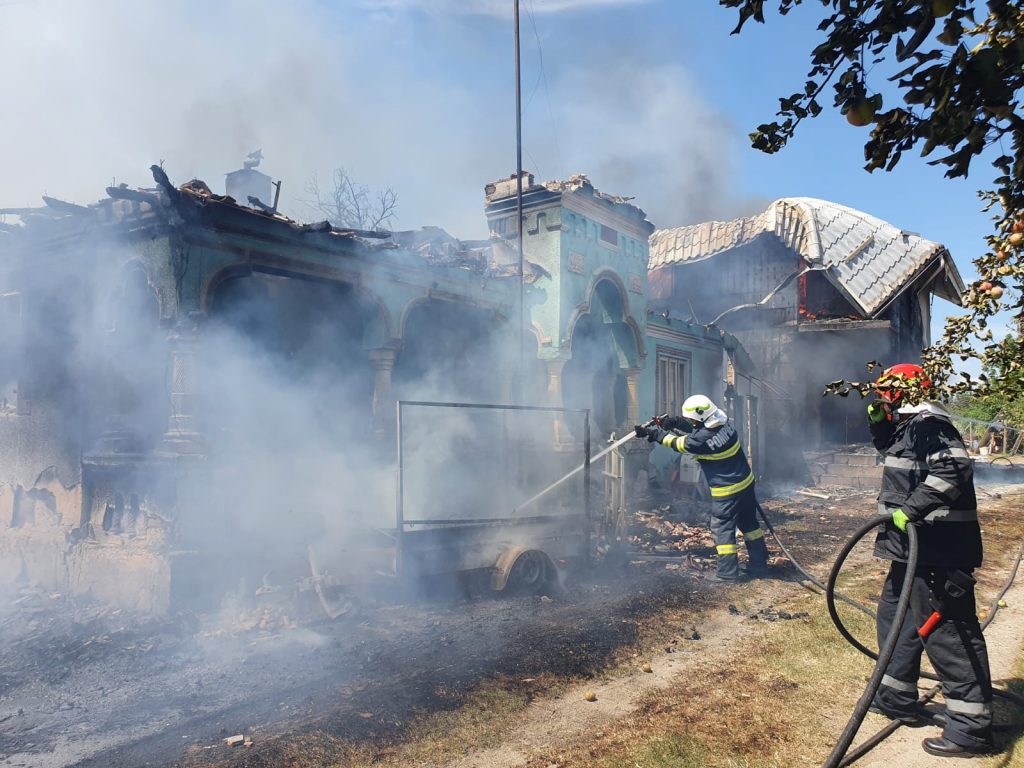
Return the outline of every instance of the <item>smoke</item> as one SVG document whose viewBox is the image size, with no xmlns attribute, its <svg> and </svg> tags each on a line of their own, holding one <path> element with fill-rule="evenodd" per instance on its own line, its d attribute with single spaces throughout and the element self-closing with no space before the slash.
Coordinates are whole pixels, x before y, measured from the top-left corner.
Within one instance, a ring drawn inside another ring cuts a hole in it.
<svg viewBox="0 0 1024 768">
<path fill-rule="evenodd" d="M 170 343 L 158 298 L 134 247 L 89 233 L 58 249 L 59 273 L 4 273 L 1 285 L 22 290 L 21 342 L 6 360 L 8 376 L 26 418 L 0 419 L 0 450 L 5 457 L 4 484 L 31 491 L 42 468 L 54 465 L 63 487 L 83 487 L 81 456 L 100 457 L 81 510 L 63 500 L 42 539 L 62 533 L 156 555 L 173 545 L 187 566 L 176 566 L 173 602 L 210 609 L 227 589 L 250 600 L 260 586 L 288 587 L 309 576 L 307 548 L 314 544 L 322 568 L 340 569 L 359 586 L 376 571 L 390 571 L 394 555 L 369 565 L 358 558 L 370 538 L 380 550 L 380 531 L 395 529 L 397 500 L 393 404 L 386 399 L 374 406 L 376 377 L 367 351 L 380 345 L 378 307 L 351 285 L 259 274 L 219 282 L 195 343 L 195 362 L 187 374 L 194 384 L 195 423 L 207 456 L 201 463 L 167 461 L 163 441 L 172 421 Z M 512 516 L 514 507 L 582 460 L 582 453 L 555 453 L 556 417 L 549 413 L 423 408 L 408 412 L 403 435 L 407 519 L 487 519 Z M 401 350 L 395 351 L 392 393 L 402 399 L 494 403 L 517 398 L 518 339 L 498 314 L 459 303 L 429 301 L 409 308 Z M 470 546 L 445 549 L 426 537 L 427 550 L 404 561 L 407 571 L 431 573 L 489 567 L 525 530 L 475 532 Z M 546 377 L 532 348 L 524 388 L 528 403 L 542 401 Z M 567 495 L 582 499 L 578 480 L 527 513 L 563 512 Z M 109 596 L 111 576 L 81 571 L 72 577 Z M 43 521 L 21 514 L 29 527 Z"/>
<path fill-rule="evenodd" d="M 44 0 L 0 6 L 0 69 L 11 74 L 5 82 L 5 104 L 13 119 L 0 122 L 0 145 L 8 148 L 0 191 L 2 206 L 38 205 L 41 193 L 88 204 L 112 181 L 150 187 L 147 168 L 160 160 L 177 181 L 198 176 L 220 191 L 224 173 L 238 168 L 247 152 L 264 149 L 263 171 L 282 181 L 281 209 L 299 217 L 311 215 L 301 202 L 310 177 L 344 167 L 369 188 L 393 187 L 399 198 L 397 229 L 436 223 L 465 238 L 486 236 L 481 190 L 486 182 L 508 175 L 515 163 L 508 22 L 499 3 L 370 3 L 354 0 L 333 5 L 304 0 L 286 4 L 232 0 L 214 5 L 193 0 L 180 3 Z M 578 51 L 563 46 L 577 21 L 598 10 L 610 24 L 642 3 L 625 0 L 565 0 L 535 4 L 536 38 L 524 17 L 525 162 L 546 179 L 586 171 L 607 192 L 633 195 L 659 225 L 671 226 L 713 215 L 719 218 L 734 215 L 736 202 L 730 184 L 734 128 L 706 103 L 688 69 L 664 64 L 673 51 L 636 56 L 648 47 L 637 32 L 629 33 L 609 67 L 599 35 Z"/>
<path fill-rule="evenodd" d="M 41 193 L 88 204 L 112 181 L 151 187 L 147 166 L 161 160 L 174 181 L 202 177 L 218 190 L 219 178 L 259 146 L 265 152 L 264 171 L 283 181 L 282 206 L 294 213 L 309 177 L 345 165 L 362 184 L 392 186 L 399 195 L 399 227 L 438 222 L 464 237 L 486 234 L 480 187 L 512 169 L 510 66 L 497 43 L 509 37 L 497 3 L 481 2 L 460 9 L 442 1 L 417 9 L 404 2 L 323 4 L 307 0 L 282 5 L 229 0 L 221 4 L 51 1 L 0 6 L 0 68 L 9 73 L 4 102 L 20 119 L 0 122 L 0 145 L 9 147 L 0 192 L 3 205 L 37 205 Z M 311 539 L 340 538 L 384 523 L 377 512 L 393 510 L 394 473 L 374 452 L 373 373 L 366 359 L 364 332 L 372 318 L 351 294 L 278 279 L 255 279 L 226 288 L 200 336 L 201 415 L 213 455 L 232 458 L 230 467 L 214 462 L 211 477 L 186 478 L 189 500 L 209 512 L 181 531 L 190 546 L 222 547 L 224 562 L 271 560 Z M 704 102 L 689 72 L 645 55 L 622 54 L 610 68 L 598 46 L 572 54 L 550 44 L 588 9 L 627 14 L 635 1 L 564 0 L 537 5 L 538 45 L 547 47 L 547 77 L 527 94 L 528 158 L 544 178 L 588 170 L 601 189 L 630 196 L 667 225 L 730 211 L 730 125 Z M 112 450 L 145 453 L 161 441 L 168 419 L 166 325 L 143 277 L 85 269 L 100 252 L 111 265 L 128 259 L 109 243 L 83 242 L 80 252 L 64 253 L 67 277 L 48 284 L 21 323 L 32 332 L 24 342 L 27 387 L 41 397 L 33 419 L 49 409 L 62 437 L 62 482 L 75 483 L 74 460 L 114 424 L 120 430 Z M 513 370 L 518 353 L 495 318 L 438 312 L 409 323 L 393 386 L 400 397 L 508 401 L 513 393 L 499 372 Z M 463 414 L 430 426 L 428 476 L 463 466 L 457 488 L 438 483 L 436 508 L 447 494 L 463 508 L 510 508 L 508 484 L 475 470 L 464 449 L 502 424 Z M 112 500 L 111 528 L 137 513 L 131 499 Z M 555 478 L 520 472 L 518 493 Z M 535 81 L 540 53 L 527 49 L 527 85 Z M 585 393 L 595 371 L 568 369 Z M 18 481 L 28 486 L 38 456 L 28 456 Z M 641 36 L 631 32 L 622 49 L 643 50 Z M 544 391 L 544 371 L 529 371 L 536 392 Z M 536 429 L 537 444 L 551 433 L 550 421 Z M 614 408 L 622 411 L 622 386 L 615 385 Z M 527 429 L 507 439 L 530 442 Z"/>
<path fill-rule="evenodd" d="M 632 195 L 658 227 L 680 226 L 714 218 L 734 218 L 745 204 L 733 197 L 735 130 L 726 117 L 705 103 L 693 77 L 683 67 L 655 64 L 628 56 L 619 56 L 615 67 L 587 66 L 573 70 L 556 86 L 559 92 L 577 95 L 568 101 L 556 100 L 555 113 L 558 125 L 573 125 L 572 142 L 566 150 L 566 165 L 587 170 L 600 189 L 617 194 Z"/>
</svg>

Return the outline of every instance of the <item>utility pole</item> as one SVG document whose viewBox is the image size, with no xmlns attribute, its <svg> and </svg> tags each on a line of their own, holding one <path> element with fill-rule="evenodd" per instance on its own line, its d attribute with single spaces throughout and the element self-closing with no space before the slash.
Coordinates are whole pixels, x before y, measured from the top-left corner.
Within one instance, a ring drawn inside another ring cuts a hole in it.
<svg viewBox="0 0 1024 768">
<path fill-rule="evenodd" d="M 513 0 L 515 55 L 515 92 L 516 146 L 517 158 L 516 169 L 517 191 L 517 238 L 519 283 L 518 312 L 519 331 L 518 336 L 519 349 L 518 364 L 518 399 L 520 404 L 525 404 L 525 278 L 524 261 L 522 161 L 521 73 L 520 50 L 520 0 Z"/>
</svg>

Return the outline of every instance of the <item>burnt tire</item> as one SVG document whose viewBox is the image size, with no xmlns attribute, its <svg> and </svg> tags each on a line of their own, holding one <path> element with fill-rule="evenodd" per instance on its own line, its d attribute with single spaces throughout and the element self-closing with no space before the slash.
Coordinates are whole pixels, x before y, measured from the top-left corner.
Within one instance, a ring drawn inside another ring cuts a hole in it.
<svg viewBox="0 0 1024 768">
<path fill-rule="evenodd" d="M 552 573 L 552 567 L 548 558 L 544 553 L 538 550 L 528 550 L 519 555 L 509 573 L 505 591 L 513 594 L 524 595 L 535 595 L 544 592 L 549 585 Z"/>
</svg>

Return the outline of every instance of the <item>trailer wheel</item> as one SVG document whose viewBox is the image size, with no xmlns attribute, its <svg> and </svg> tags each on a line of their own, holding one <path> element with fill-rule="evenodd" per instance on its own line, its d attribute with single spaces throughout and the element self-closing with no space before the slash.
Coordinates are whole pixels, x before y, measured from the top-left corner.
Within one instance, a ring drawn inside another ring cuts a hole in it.
<svg viewBox="0 0 1024 768">
<path fill-rule="evenodd" d="M 497 590 L 522 595 L 535 595 L 543 591 L 550 582 L 554 567 L 546 554 L 538 549 L 525 549 L 506 553 L 499 562 L 494 585 Z"/>
</svg>

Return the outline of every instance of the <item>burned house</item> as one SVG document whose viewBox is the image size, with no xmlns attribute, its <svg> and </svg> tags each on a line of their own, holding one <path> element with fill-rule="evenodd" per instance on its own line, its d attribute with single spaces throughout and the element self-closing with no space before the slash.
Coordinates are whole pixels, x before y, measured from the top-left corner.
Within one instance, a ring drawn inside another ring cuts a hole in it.
<svg viewBox="0 0 1024 768">
<path fill-rule="evenodd" d="M 155 165 L 153 188 L 110 187 L 105 199 L 85 207 L 46 197 L 41 208 L 5 210 L 0 239 L 0 583 L 29 582 L 139 609 L 161 611 L 203 599 L 208 605 L 241 580 L 272 585 L 289 577 L 283 566 L 315 540 L 327 546 L 354 527 L 395 537 L 397 400 L 520 403 L 590 411 L 589 423 L 555 414 L 520 438 L 512 422 L 445 411 L 406 458 L 430 459 L 421 475 L 440 487 L 440 471 L 457 478 L 435 495 L 438 509 L 492 516 L 516 501 L 497 491 L 484 465 L 502 461 L 512 443 L 539 464 L 576 464 L 589 434 L 597 447 L 655 409 L 674 410 L 690 392 L 724 393 L 726 379 L 751 368 L 734 337 L 710 327 L 648 313 L 648 239 L 654 229 L 637 206 L 597 191 L 584 176 L 541 185 L 524 176 L 524 272 L 520 279 L 516 241 L 514 177 L 486 186 L 490 240 L 462 242 L 435 228 L 399 233 L 373 233 L 297 223 L 269 205 L 270 179 L 247 168 L 228 177 L 236 197 L 216 194 L 199 180 L 177 186 Z M 632 481 L 647 464 L 647 446 L 627 446 L 597 506 L 623 502 Z M 525 309 L 524 328 L 518 324 L 520 295 Z"/>
<path fill-rule="evenodd" d="M 763 397 L 767 400 L 761 427 L 774 433 L 772 453 L 783 463 L 791 463 L 794 455 L 784 455 L 786 446 L 799 451 L 825 444 L 848 444 L 868 439 L 860 399 L 822 398 L 824 385 L 838 379 L 863 380 L 866 362 L 874 360 L 886 365 L 919 359 L 921 349 L 930 343 L 931 303 L 934 296 L 959 304 L 963 284 L 947 248 L 869 215 L 838 204 L 810 198 L 781 198 L 757 216 L 656 231 L 651 238 L 650 274 L 652 310 L 720 326 L 738 337 L 760 371 Z"/>
</svg>

